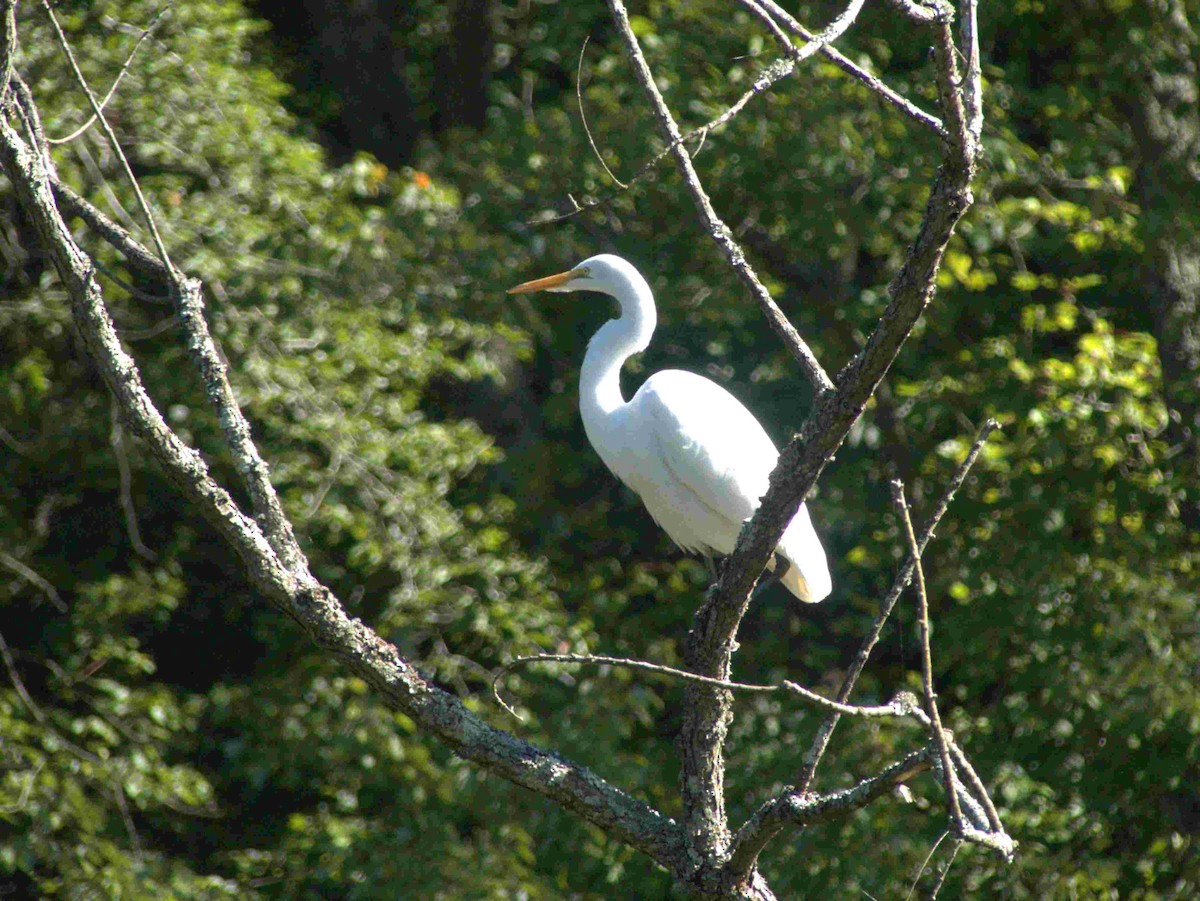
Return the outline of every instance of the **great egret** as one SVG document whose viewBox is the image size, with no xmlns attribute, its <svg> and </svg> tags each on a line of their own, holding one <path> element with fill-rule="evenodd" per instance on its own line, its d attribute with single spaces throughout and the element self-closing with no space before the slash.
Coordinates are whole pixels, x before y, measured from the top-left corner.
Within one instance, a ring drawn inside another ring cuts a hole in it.
<svg viewBox="0 0 1200 901">
<path fill-rule="evenodd" d="M 634 266 L 616 255 L 602 254 L 587 259 L 569 271 L 520 284 L 507 293 L 596 291 L 616 298 L 622 315 L 605 323 L 591 339 L 581 368 L 580 407 L 586 434 L 602 460 L 616 476 L 638 494 L 652 517 L 683 550 L 711 556 L 732 554 L 743 522 L 756 511 L 778 457 L 776 447 L 753 415 L 725 389 L 708 379 L 684 370 L 664 370 L 650 376 L 627 404 L 620 389 L 620 371 L 626 359 L 648 347 L 656 324 L 656 308 L 650 287 Z M 771 565 L 780 581 L 801 601 L 820 602 L 832 588 L 826 556 L 805 504 L 801 506 L 779 542 Z"/>
</svg>

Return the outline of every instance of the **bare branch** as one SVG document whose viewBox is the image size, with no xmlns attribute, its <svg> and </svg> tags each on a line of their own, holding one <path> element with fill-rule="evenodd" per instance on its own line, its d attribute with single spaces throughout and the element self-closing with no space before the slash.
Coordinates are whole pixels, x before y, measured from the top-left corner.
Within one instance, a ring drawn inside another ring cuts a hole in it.
<svg viewBox="0 0 1200 901">
<path fill-rule="evenodd" d="M 36 721 L 40 723 L 46 723 L 46 715 L 33 700 L 22 680 L 17 669 L 9 646 L 2 633 L 0 633 L 0 658 L 2 658 L 12 684 L 23 704 Z"/>
<path fill-rule="evenodd" d="M 980 140 L 983 119 L 981 58 L 978 33 L 977 8 L 977 0 L 960 0 L 961 36 L 960 40 L 966 57 L 966 67 L 964 91 L 964 102 L 968 130 L 976 142 Z"/>
<path fill-rule="evenodd" d="M 938 118 L 922 110 L 887 85 L 879 78 L 860 67 L 831 46 L 823 45 L 819 52 L 844 71 L 864 84 L 874 93 L 914 120 L 933 131 L 941 138 L 947 138 L 946 127 Z M 789 30 L 806 41 L 815 41 L 817 37 L 789 13 L 771 0 L 738 0 L 745 5 L 750 1 L 763 7 Z"/>
<path fill-rule="evenodd" d="M 934 843 L 918 869 L 909 890 L 905 896 L 904 901 L 909 901 L 915 891 L 926 868 L 943 841 L 950 835 L 949 831 L 944 831 Z"/>
<path fill-rule="evenodd" d="M 138 555 L 148 560 L 154 560 L 157 555 L 145 545 L 142 540 L 132 493 L 132 475 L 125 444 L 124 432 L 119 417 L 119 408 L 115 400 L 111 398 L 111 422 L 110 441 L 118 467 L 120 501 L 131 546 Z"/>
<path fill-rule="evenodd" d="M 774 61 L 763 69 L 749 88 L 727 109 L 717 117 L 672 141 L 643 165 L 620 189 L 596 198 L 586 198 L 580 203 L 569 194 L 573 207 L 570 212 L 555 216 L 533 220 L 529 224 L 544 225 L 563 221 L 585 211 L 610 203 L 625 190 L 641 181 L 664 159 L 677 147 L 702 137 L 734 118 L 753 98 L 769 89 L 796 70 L 796 62 L 790 59 L 782 59 Z"/>
<path fill-rule="evenodd" d="M 918 0 L 888 0 L 888 4 L 913 21 L 927 24 L 934 21 L 943 15 L 943 9 L 936 5 L 926 5 Z"/>
<path fill-rule="evenodd" d="M 69 610 L 54 586 L 46 579 L 30 567 L 7 552 L 0 552 L 0 564 L 17 574 L 41 590 L 46 597 L 59 612 L 65 613 Z"/>
<path fill-rule="evenodd" d="M 877 775 L 864 780 L 853 787 L 822 796 L 792 791 L 788 791 L 765 803 L 747 820 L 734 837 L 728 869 L 737 876 L 749 873 L 753 868 L 761 851 L 773 836 L 789 822 L 802 827 L 837 818 L 863 807 L 917 775 L 931 769 L 936 750 L 928 745 L 891 765 Z"/>
<path fill-rule="evenodd" d="M 121 163 L 134 192 L 159 255 L 167 269 L 173 272 L 174 268 L 157 227 L 153 214 L 128 161 L 112 129 L 104 115 L 102 108 L 83 75 L 77 63 L 68 41 L 48 0 L 42 0 L 42 4 L 53 27 L 57 39 L 80 86 L 83 90 L 114 151 Z"/>
<path fill-rule="evenodd" d="M 700 182 L 689 155 L 682 145 L 681 133 L 658 88 L 628 20 L 628 15 L 622 0 L 608 0 L 610 10 L 624 41 L 637 80 L 650 100 L 661 132 L 693 199 L 706 230 L 722 250 L 731 265 L 751 292 L 771 325 L 798 363 L 818 395 L 831 390 L 833 384 L 807 344 L 783 314 L 750 265 L 727 225 L 718 216 Z"/>
<path fill-rule="evenodd" d="M 165 281 L 173 295 L 190 352 L 203 380 L 206 396 L 214 408 L 237 469 L 249 491 L 255 515 L 268 540 L 289 568 L 296 569 L 305 567 L 305 558 L 270 480 L 270 473 L 253 440 L 248 422 L 237 403 L 227 372 L 227 367 L 207 327 L 200 283 L 174 270 L 165 259 L 155 256 L 123 228 L 49 173 L 48 177 L 56 199 L 69 213 L 80 217 L 99 232 L 102 237 L 123 254 L 131 265 L 145 275 Z"/>
<path fill-rule="evenodd" d="M 246 565 L 251 582 L 270 602 L 297 622 L 316 644 L 340 659 L 349 670 L 372 686 L 388 704 L 404 712 L 424 730 L 459 755 L 508 780 L 528 788 L 597 825 L 615 839 L 631 845 L 674 872 L 684 871 L 687 858 L 679 825 L 642 802 L 631 798 L 584 767 L 546 752 L 484 722 L 457 699 L 430 684 L 393 647 L 359 621 L 348 617 L 338 599 L 304 569 L 294 571 L 283 563 L 256 524 L 211 477 L 203 460 L 170 429 L 146 392 L 136 365 L 120 346 L 89 258 L 79 249 L 53 203 L 49 177 L 40 153 L 33 151 L 4 118 L 0 116 L 0 164 L 68 292 L 79 333 L 104 382 L 119 403 L 126 423 L 143 441 L 186 500 L 202 513 Z"/>
<path fill-rule="evenodd" d="M 68 215 L 79 217 L 100 234 L 102 238 L 122 254 L 133 268 L 145 276 L 162 280 L 165 284 L 170 282 L 171 274 L 159 258 L 149 251 L 123 228 L 104 213 L 59 180 L 54 173 L 50 173 L 50 182 L 56 201 Z"/>
<path fill-rule="evenodd" d="M 949 747 L 959 770 L 965 773 L 968 781 L 984 811 L 986 819 L 992 831 L 998 834 L 1004 834 L 1005 830 L 985 785 L 980 778 L 963 751 L 954 741 L 949 741 Z"/>
<path fill-rule="evenodd" d="M 839 703 L 846 703 L 867 662 L 898 599 L 911 580 L 915 561 L 910 555 L 899 572 L 881 606 L 880 613 L 851 664 L 836 697 Z M 917 547 L 923 552 L 954 497 L 965 481 L 966 477 L 991 433 L 1000 426 L 994 419 L 988 419 L 980 429 L 970 450 L 950 481 L 921 532 Z M 836 714 L 823 722 L 808 753 L 797 784 L 801 791 L 807 791 L 839 719 Z"/>
<path fill-rule="evenodd" d="M 764 22 L 788 54 L 798 63 L 804 61 L 822 50 L 845 33 L 854 22 L 866 0 L 851 0 L 845 10 L 823 30 L 817 34 L 804 37 L 808 42 L 803 48 L 796 47 L 781 29 L 769 11 L 781 9 L 768 1 L 760 4 L 759 0 L 741 0 L 742 4 Z"/>
<path fill-rule="evenodd" d="M 16 48 L 16 36 L 15 13 L 16 0 L 0 0 L 0 113 L 2 113 L 7 103 L 8 92 L 13 73 L 13 65 Z"/>
<path fill-rule="evenodd" d="M 907 705 L 894 701 L 888 705 L 868 706 L 855 706 L 839 704 L 793 682 L 786 680 L 777 685 L 759 685 L 718 679 L 675 668 L 640 660 L 599 655 L 541 654 L 517 658 L 503 665 L 496 673 L 492 681 L 493 698 L 506 710 L 519 719 L 519 715 L 503 700 L 498 691 L 498 685 L 505 675 L 517 668 L 539 662 L 559 662 L 597 666 L 608 665 L 650 672 L 668 676 L 686 682 L 708 685 L 735 691 L 758 693 L 784 692 L 792 694 L 815 706 L 847 715 L 869 718 L 909 716 L 911 712 Z"/>
<path fill-rule="evenodd" d="M 589 37 L 585 37 L 578 60 L 576 86 L 577 100 L 580 116 L 588 141 L 595 156 L 612 181 L 622 189 L 627 189 L 628 185 L 615 176 L 604 159 L 595 142 L 587 121 L 582 95 L 582 68 Z"/>
<path fill-rule="evenodd" d="M 151 34 L 167 11 L 168 7 L 161 7 L 154 15 L 149 23 L 138 38 L 108 91 L 99 103 L 100 111 L 104 109 L 112 98 L 121 82 L 128 71 L 141 45 Z M 73 132 L 61 138 L 48 138 L 48 143 L 52 145 L 61 145 L 74 140 L 88 131 L 97 120 L 97 115 L 93 114 Z"/>
<path fill-rule="evenodd" d="M 957 832 L 961 832 L 963 825 L 962 815 L 954 782 L 955 773 L 937 705 L 933 682 L 930 643 L 930 628 L 927 595 L 920 549 L 911 521 L 902 483 L 897 479 L 890 484 L 894 501 L 899 511 L 915 569 L 919 616 L 918 620 L 922 653 L 922 672 L 925 709 L 931 723 L 932 736 L 938 749 L 947 801 L 953 826 Z"/>
<path fill-rule="evenodd" d="M 962 845 L 964 840 L 960 838 L 953 843 L 949 856 L 938 872 L 934 883 L 931 887 L 927 897 L 928 901 L 936 901 L 937 896 L 944 884 L 949 871 Z"/>
</svg>

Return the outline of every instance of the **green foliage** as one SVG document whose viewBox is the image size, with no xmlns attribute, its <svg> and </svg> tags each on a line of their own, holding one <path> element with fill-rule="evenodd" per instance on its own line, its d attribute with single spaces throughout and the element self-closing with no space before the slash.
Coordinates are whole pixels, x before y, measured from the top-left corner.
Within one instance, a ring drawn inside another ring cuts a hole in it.
<svg viewBox="0 0 1200 901">
<path fill-rule="evenodd" d="M 609 310 L 588 296 L 504 299 L 502 288 L 610 248 L 645 269 L 660 298 L 660 333 L 626 385 L 666 365 L 693 368 L 730 385 L 781 441 L 801 424 L 810 393 L 704 234 L 668 164 L 596 209 L 557 221 L 569 201 L 615 193 L 580 127 L 573 84 L 584 35 L 583 100 L 598 149 L 617 176 L 627 180 L 661 145 L 599 5 L 549 3 L 507 8 L 497 17 L 488 128 L 425 140 L 397 172 L 364 155 L 334 169 L 283 104 L 312 112 L 329 98 L 295 97 L 251 54 L 271 37 L 239 4 L 207 0 L 173 6 L 112 100 L 111 111 L 178 264 L 206 281 L 212 322 L 273 475 L 317 571 L 352 608 L 445 685 L 490 716 L 490 668 L 536 649 L 593 648 L 674 664 L 707 573 L 679 555 L 588 449 L 576 412 L 575 377 L 585 341 Z M 824 479 L 812 506 L 835 570 L 835 596 L 814 610 L 770 592 L 755 604 L 739 638 L 738 678 L 836 684 L 893 573 L 901 548 L 885 481 L 901 473 L 920 517 L 934 502 L 985 416 L 1002 422 L 928 554 L 938 684 L 948 719 L 990 785 L 1021 850 L 1013 868 L 971 849 L 955 863 L 944 897 L 1188 899 L 1200 893 L 1196 607 L 1200 549 L 1178 520 L 1189 475 L 1170 444 L 1151 314 L 1139 284 L 1145 212 L 1129 199 L 1137 151 L 1119 119 L 1151 28 L 1144 5 L 1082 0 L 1067 5 L 1020 3 L 984 11 L 988 151 L 973 209 L 947 253 L 936 301 Z M 669 880 L 642 858 L 535 798 L 490 779 L 419 735 L 255 598 L 229 554 L 115 425 L 110 403 L 76 347 L 61 291 L 16 226 L 12 198 L 0 185 L 6 260 L 0 321 L 4 637 L 21 682 L 0 685 L 1 816 L 0 877 L 42 895 L 91 889 L 111 897 L 666 898 Z M 744 239 L 768 283 L 832 372 L 857 351 L 887 301 L 887 285 L 917 227 L 937 149 L 933 140 L 832 67 L 815 61 L 707 137 L 695 160 L 718 208 Z M 682 690 L 631 674 L 532 669 L 506 683 L 527 721 L 503 723 L 584 763 L 673 816 L 679 813 L 674 747 Z M 910 805 L 886 799 L 851 818 L 773 843 L 762 864 L 780 897 L 904 897 L 943 826 L 935 780 L 920 779 Z M 776 55 L 746 15 L 721 4 L 660 1 L 636 8 L 635 27 L 685 130 L 719 115 Z M 110 250 L 84 237 L 101 261 L 118 324 L 172 424 L 206 453 L 227 485 L 237 483 L 168 312 Z M 777 698 L 739 698 L 730 749 L 730 811 L 743 817 L 793 777 L 818 717 Z M 881 4 L 869 6 L 840 47 L 871 59 L 892 86 L 933 110 L 925 37 Z M 112 83 L 153 3 L 65 4 L 63 20 L 92 84 Z M 84 106 L 36 4 L 21 4 L 21 60 L 53 136 L 80 125 Z M 909 726 L 842 726 L 818 782 L 842 786 L 915 746 Z M 60 172 L 108 210 L 135 206 L 96 128 L 55 152 Z M 404 40 L 415 115 L 430 117 L 445 10 L 420 2 Z M 916 624 L 904 611 L 885 637 L 860 691 L 875 699 L 916 683 Z M 1095 28 L 1098 15 L 1128 17 L 1128 30 Z M 812 3 L 801 17 L 820 22 L 834 5 Z"/>
</svg>

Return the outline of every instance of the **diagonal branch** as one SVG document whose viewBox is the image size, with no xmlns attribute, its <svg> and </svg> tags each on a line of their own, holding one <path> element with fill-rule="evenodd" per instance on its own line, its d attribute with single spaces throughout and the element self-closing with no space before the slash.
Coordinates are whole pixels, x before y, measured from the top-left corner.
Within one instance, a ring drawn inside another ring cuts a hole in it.
<svg viewBox="0 0 1200 901">
<path fill-rule="evenodd" d="M 74 319 L 87 350 L 131 430 L 142 439 L 177 489 L 202 513 L 246 565 L 251 583 L 275 606 L 298 623 L 314 641 L 378 691 L 382 698 L 456 753 L 491 772 L 558 803 L 677 873 L 687 866 L 680 826 L 642 802 L 630 797 L 585 768 L 544 751 L 484 722 L 455 697 L 431 685 L 390 645 L 360 621 L 349 617 L 336 597 L 303 568 L 293 569 L 282 561 L 259 528 L 212 478 L 203 459 L 171 430 L 147 394 L 137 367 L 121 346 L 106 307 L 91 260 L 79 249 L 55 206 L 50 181 L 40 154 L 31 149 L 4 117 L 0 116 L 0 164 L 70 296 Z"/>
<path fill-rule="evenodd" d="M 94 113 L 120 162 L 131 185 L 159 255 L 168 270 L 175 271 L 156 224 L 154 216 L 112 128 L 104 114 L 103 109 L 87 82 L 79 67 L 69 43 L 48 0 L 42 0 L 42 5 L 49 19 L 61 48 L 78 83 L 84 92 Z"/>
<path fill-rule="evenodd" d="M 153 239 L 168 284 L 173 294 L 189 350 L 202 379 L 206 396 L 214 409 L 237 470 L 249 492 L 255 516 L 268 541 L 289 569 L 300 570 L 307 564 L 270 479 L 269 470 L 253 441 L 249 425 L 237 402 L 227 374 L 227 367 L 209 332 L 204 315 L 200 281 L 184 275 L 174 267 L 157 227 L 154 216 L 119 142 L 100 105 L 78 66 L 68 41 L 47 0 L 42 0 L 59 42 L 74 74 L 125 171 Z M 121 243 L 126 245 L 136 242 L 126 232 Z M 114 223 L 110 223 L 112 229 L 123 231 Z"/>
<path fill-rule="evenodd" d="M 749 873 L 753 868 L 761 851 L 770 839 L 789 823 L 803 827 L 838 818 L 863 807 L 917 775 L 930 769 L 937 752 L 931 745 L 912 753 L 873 776 L 848 789 L 820 796 L 809 793 L 790 792 L 765 803 L 747 820 L 734 837 L 728 870 L 737 877 Z"/>
<path fill-rule="evenodd" d="M 862 68 L 828 44 L 819 47 L 819 52 L 844 71 L 862 83 L 869 89 L 904 114 L 931 130 L 944 140 L 948 135 L 945 125 L 937 118 L 921 109 L 884 83 L 881 79 Z M 806 41 L 816 42 L 818 37 L 806 28 L 789 13 L 772 0 L 738 0 L 749 9 L 751 3 L 765 9 L 771 16 L 794 34 Z"/>
<path fill-rule="evenodd" d="M 903 485 L 898 479 L 890 483 L 894 501 L 900 513 L 911 557 L 914 561 L 919 608 L 918 622 L 921 640 L 922 658 L 922 674 L 925 709 L 930 721 L 930 727 L 939 755 L 944 786 L 952 824 L 955 830 L 960 833 L 963 827 L 962 813 L 955 788 L 955 771 L 947 744 L 946 734 L 941 722 L 933 683 L 928 602 L 920 548 L 917 543 L 904 493 Z"/>
<path fill-rule="evenodd" d="M 157 27 L 165 13 L 169 11 L 169 7 L 165 6 L 156 11 L 150 22 L 141 33 L 130 52 L 105 96 L 99 102 L 99 109 L 103 110 L 109 103 L 127 73 L 137 53 L 141 46 Z M 68 143 L 76 139 L 88 131 L 98 120 L 97 114 L 93 113 L 86 121 L 73 131 L 60 138 L 48 138 L 48 143 L 52 145 L 59 145 Z"/>
<path fill-rule="evenodd" d="M 935 292 L 937 271 L 954 228 L 973 200 L 970 186 L 975 170 L 977 144 L 964 126 L 958 69 L 948 21 L 941 21 L 935 51 L 938 88 L 950 117 L 943 153 L 917 237 L 890 289 L 891 301 L 861 353 L 838 375 L 836 391 L 819 390 L 816 409 L 796 438 L 783 451 L 760 506 L 744 531 L 716 586 L 698 612 L 688 640 L 687 661 L 691 669 L 718 678 L 728 678 L 737 629 L 748 605 L 751 589 L 805 497 L 848 433 Z M 722 748 L 730 714 L 728 693 L 697 688 L 690 691 L 684 726 L 684 807 L 688 836 L 698 853 L 722 855 L 729 843 L 724 809 Z M 607 0 L 638 79 L 651 102 L 661 130 L 669 143 L 679 138 L 679 130 L 660 95 L 620 0 Z M 753 274 L 704 193 L 686 152 L 677 147 L 673 154 L 706 227 L 742 276 Z M 755 0 L 790 27 L 801 27 L 771 0 Z M 764 290 L 754 293 L 769 316 L 778 310 Z M 772 327 L 785 336 L 790 328 L 772 318 Z M 811 368 L 805 372 L 818 387 Z M 762 288 L 755 276 L 748 284 Z"/>
<path fill-rule="evenodd" d="M 882 605 L 876 620 L 847 671 L 836 697 L 838 703 L 846 703 L 873 650 L 898 599 L 911 580 L 916 560 L 910 555 L 897 575 Z M 980 429 L 970 450 L 956 471 L 922 530 L 917 543 L 919 551 L 923 552 L 957 492 L 961 487 L 989 437 L 1000 426 L 995 419 L 988 419 Z M 835 713 L 823 722 L 808 753 L 797 784 L 800 791 L 807 791 L 840 717 Z"/>
<path fill-rule="evenodd" d="M 626 49 L 638 81 L 650 100 L 661 132 L 694 201 L 705 229 L 721 248 L 729 262 L 757 301 L 771 325 L 797 361 L 819 395 L 833 388 L 833 384 L 807 344 L 783 314 L 750 265 L 727 225 L 718 216 L 700 182 L 690 156 L 682 144 L 682 135 L 658 88 L 628 19 L 628 15 L 622 0 L 608 0 L 610 10 L 625 43 Z"/>
</svg>

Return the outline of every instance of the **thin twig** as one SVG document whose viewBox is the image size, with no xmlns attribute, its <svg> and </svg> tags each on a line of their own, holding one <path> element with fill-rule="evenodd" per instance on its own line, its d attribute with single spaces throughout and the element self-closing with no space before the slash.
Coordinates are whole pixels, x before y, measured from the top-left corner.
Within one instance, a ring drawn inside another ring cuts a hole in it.
<svg viewBox="0 0 1200 901">
<path fill-rule="evenodd" d="M 132 494 L 132 475 L 126 450 L 124 432 L 120 419 L 119 408 L 115 399 L 110 399 L 111 415 L 111 424 L 110 441 L 118 467 L 120 500 L 130 544 L 137 554 L 147 560 L 155 560 L 157 556 L 142 540 L 137 518 L 137 513 Z"/>
<path fill-rule="evenodd" d="M 798 63 L 802 62 L 819 52 L 843 35 L 853 23 L 861 10 L 865 0 L 851 0 L 844 11 L 838 16 L 822 31 L 804 38 L 808 43 L 803 47 L 796 47 L 780 27 L 768 8 L 780 9 L 768 1 L 760 4 L 759 0 L 741 0 L 742 4 L 764 22 L 787 53 Z"/>
<path fill-rule="evenodd" d="M 59 43 L 79 84 L 87 97 L 95 115 L 111 144 L 114 152 L 120 161 L 133 190 L 150 232 L 159 255 L 168 271 L 174 273 L 175 271 L 149 205 L 114 132 L 106 118 L 101 107 L 81 71 L 68 41 L 48 0 L 42 0 L 42 4 L 50 20 Z"/>
<path fill-rule="evenodd" d="M 917 871 L 908 891 L 905 896 L 904 901 L 909 901 L 914 893 L 926 868 L 943 841 L 950 835 L 950 831 L 944 831 L 933 844 Z"/>
<path fill-rule="evenodd" d="M 844 71 L 860 81 L 872 91 L 909 117 L 931 130 L 941 138 L 948 137 L 946 126 L 936 117 L 919 108 L 887 85 L 878 77 L 860 67 L 830 45 L 820 47 L 820 53 Z M 814 41 L 816 36 L 785 10 L 770 0 L 749 0 L 764 7 L 793 33 L 807 41 Z M 746 6 L 747 0 L 739 0 Z"/>
<path fill-rule="evenodd" d="M 0 563 L 40 589 L 47 598 L 58 611 L 64 613 L 68 613 L 68 608 L 55 588 L 49 581 L 21 561 L 6 552 L 0 551 Z"/>
<path fill-rule="evenodd" d="M 167 11 L 168 7 L 160 7 L 153 16 L 150 22 L 141 33 L 130 52 L 126 60 L 105 96 L 99 103 L 99 107 L 102 111 L 112 98 L 131 65 L 134 58 L 143 42 L 149 37 Z M 61 145 L 74 140 L 84 134 L 98 119 L 94 113 L 88 120 L 71 133 L 61 138 L 47 138 L 48 143 L 52 145 Z"/>
<path fill-rule="evenodd" d="M 911 711 L 897 700 L 887 705 L 867 706 L 856 706 L 839 704 L 793 682 L 786 680 L 777 685 L 761 685 L 722 680 L 667 666 L 630 658 L 620 658 L 602 655 L 540 654 L 517 658 L 505 664 L 497 671 L 492 680 L 492 696 L 503 708 L 518 719 L 523 719 L 501 697 L 498 686 L 503 677 L 516 668 L 537 662 L 559 662 L 589 665 L 610 665 L 665 675 L 682 681 L 709 685 L 735 691 L 765 693 L 782 691 L 796 696 L 818 707 L 848 715 L 868 718 L 908 716 Z"/>
<path fill-rule="evenodd" d="M 900 595 L 911 580 L 915 560 L 910 556 L 899 572 L 881 606 L 880 613 L 850 666 L 836 697 L 839 704 L 847 702 Z M 918 544 L 919 549 L 923 552 L 954 497 L 962 485 L 991 433 L 1000 426 L 995 419 L 988 419 L 980 429 L 970 450 L 948 484 L 933 512 L 922 529 Z M 835 713 L 823 722 L 808 753 L 797 785 L 802 792 L 808 790 L 839 719 Z"/>
<path fill-rule="evenodd" d="M 909 546 L 909 552 L 915 563 L 916 585 L 918 600 L 918 623 L 921 642 L 923 687 L 926 712 L 931 721 L 931 730 L 941 758 L 943 780 L 952 823 L 956 831 L 961 831 L 963 825 L 962 814 L 954 784 L 955 772 L 936 701 L 936 694 L 933 682 L 928 601 L 920 549 L 912 524 L 902 482 L 894 479 L 890 486 Z"/>
<path fill-rule="evenodd" d="M 938 873 L 936 879 L 927 896 L 928 901 L 936 901 L 937 896 L 944 884 L 949 871 L 964 841 L 963 839 L 957 838 L 951 848 L 950 854 Z"/>
<path fill-rule="evenodd" d="M 612 181 L 622 189 L 627 189 L 628 185 L 622 182 L 611 170 L 598 149 L 587 121 L 582 95 L 582 69 L 585 52 L 590 36 L 586 36 L 580 51 L 577 69 L 576 87 L 578 107 L 582 123 L 589 143 L 597 159 Z"/>
<path fill-rule="evenodd" d="M 0 657 L 2 657 L 11 682 L 24 705 L 37 722 L 41 724 L 46 722 L 46 715 L 33 700 L 22 680 L 17 669 L 9 646 L 2 633 L 0 633 Z"/>
<path fill-rule="evenodd" d="M 38 762 L 36 766 L 28 769 L 28 774 L 17 801 L 11 804 L 0 807 L 0 813 L 13 813 L 22 810 L 27 804 L 37 779 L 45 766 L 45 760 Z"/>
<path fill-rule="evenodd" d="M 832 390 L 834 385 L 807 344 L 784 315 L 747 260 L 731 231 L 714 210 L 694 168 L 690 156 L 682 146 L 682 137 L 677 124 L 658 89 L 635 34 L 629 24 L 628 15 L 622 0 L 608 0 L 608 4 L 623 40 L 637 79 L 651 103 L 663 137 L 671 149 L 679 171 L 696 205 L 705 229 L 722 250 L 728 261 L 749 289 L 773 328 L 796 360 L 818 395 Z"/>
<path fill-rule="evenodd" d="M 680 136 L 679 140 L 669 142 L 666 146 L 641 166 L 625 185 L 626 189 L 640 182 L 664 159 L 670 155 L 675 148 L 707 135 L 714 129 L 726 123 L 736 116 L 753 98 L 766 91 L 795 71 L 796 63 L 791 59 L 778 59 L 766 66 L 747 90 L 725 111 L 710 121 Z M 563 221 L 583 212 L 612 202 L 621 194 L 621 190 L 616 190 L 595 198 L 584 198 L 581 203 L 568 194 L 574 209 L 560 215 L 532 220 L 530 225 L 544 225 Z"/>
<path fill-rule="evenodd" d="M 127 802 L 126 794 L 117 776 L 112 785 L 114 798 L 130 841 L 135 860 L 140 861 L 143 853 L 142 844 Z"/>
<path fill-rule="evenodd" d="M 14 89 L 18 112 L 32 147 L 37 154 L 43 167 L 52 174 L 55 170 L 50 155 L 39 113 L 28 85 L 15 69 L 11 75 L 10 84 Z"/>
<path fill-rule="evenodd" d="M 936 750 L 930 745 L 926 745 L 878 773 L 849 788 L 822 795 L 795 792 L 789 789 L 760 806 L 737 832 L 730 844 L 731 851 L 727 869 L 738 877 L 750 872 L 767 841 L 789 822 L 802 827 L 843 815 L 864 806 L 917 775 L 930 769 Z"/>
</svg>

